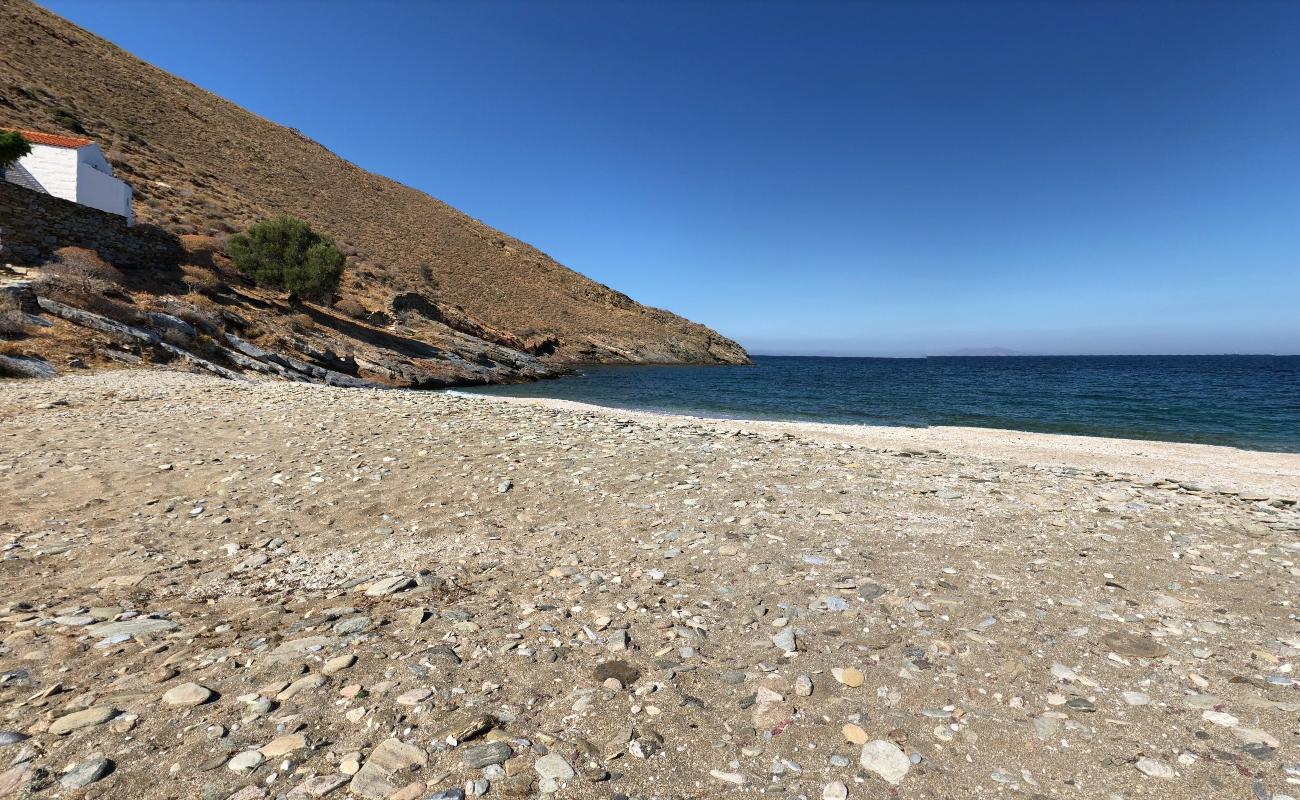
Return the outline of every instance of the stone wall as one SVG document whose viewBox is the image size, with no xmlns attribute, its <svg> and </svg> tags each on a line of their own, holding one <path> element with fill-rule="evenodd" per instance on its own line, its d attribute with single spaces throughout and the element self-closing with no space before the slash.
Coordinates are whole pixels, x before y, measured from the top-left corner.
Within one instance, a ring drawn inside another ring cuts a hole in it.
<svg viewBox="0 0 1300 800">
<path fill-rule="evenodd" d="M 95 250 L 110 263 L 120 268 L 173 266 L 179 262 L 182 252 L 178 238 L 153 226 L 128 226 L 124 217 L 109 213 L 0 181 L 0 260 L 32 265 L 48 260 L 61 247 L 76 246 Z"/>
</svg>

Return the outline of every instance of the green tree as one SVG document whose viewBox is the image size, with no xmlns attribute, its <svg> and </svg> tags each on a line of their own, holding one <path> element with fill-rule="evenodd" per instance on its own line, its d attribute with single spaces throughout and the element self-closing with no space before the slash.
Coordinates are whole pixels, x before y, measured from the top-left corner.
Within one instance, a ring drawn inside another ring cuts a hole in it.
<svg viewBox="0 0 1300 800">
<path fill-rule="evenodd" d="M 246 233 L 230 237 L 226 249 L 238 269 L 258 283 L 284 289 L 294 296 L 323 300 L 327 300 L 336 292 L 346 258 L 329 238 L 313 231 L 305 221 L 289 216 L 282 216 L 255 224 Z"/>
<path fill-rule="evenodd" d="M 0 171 L 4 170 L 31 152 L 31 145 L 18 131 L 0 131 Z"/>
</svg>

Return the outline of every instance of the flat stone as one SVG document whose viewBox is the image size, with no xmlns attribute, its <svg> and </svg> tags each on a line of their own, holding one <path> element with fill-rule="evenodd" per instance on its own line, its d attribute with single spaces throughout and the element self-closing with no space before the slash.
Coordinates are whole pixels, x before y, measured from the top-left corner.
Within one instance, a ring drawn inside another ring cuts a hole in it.
<svg viewBox="0 0 1300 800">
<path fill-rule="evenodd" d="M 1241 741 L 1246 744 L 1261 744 L 1275 749 L 1280 747 L 1281 743 L 1277 738 L 1262 730 L 1248 727 L 1234 727 L 1232 730 L 1233 734 Z"/>
<path fill-rule="evenodd" d="M 14 731 L 8 731 L 0 730 L 0 747 L 6 746 L 25 741 L 29 738 L 26 734 Z"/>
<path fill-rule="evenodd" d="M 288 791 L 287 800 L 308 800 L 325 796 L 345 785 L 350 781 L 350 776 L 342 774 L 316 776 L 310 778 Z"/>
<path fill-rule="evenodd" d="M 797 652 L 797 643 L 795 633 L 792 628 L 787 627 L 771 637 L 773 644 L 784 653 L 790 653 Z"/>
<path fill-rule="evenodd" d="M 1175 777 L 1175 772 L 1172 767 L 1154 759 L 1147 757 L 1141 757 L 1136 761 L 1134 765 L 1137 770 L 1150 777 L 1159 778 L 1171 778 Z"/>
<path fill-rule="evenodd" d="M 94 625 L 88 628 L 93 635 L 104 638 L 110 638 L 118 636 L 133 637 L 141 635 L 165 633 L 179 629 L 180 625 L 169 620 L 142 617 L 118 622 L 111 622 Z"/>
<path fill-rule="evenodd" d="M 734 785 L 741 786 L 747 782 L 744 774 L 736 772 L 724 772 L 714 769 L 709 772 L 711 776 L 726 783 Z"/>
<path fill-rule="evenodd" d="M 79 763 L 61 777 L 60 784 L 66 789 L 78 789 L 100 780 L 112 772 L 114 768 L 114 762 L 106 758 L 97 758 Z"/>
<path fill-rule="evenodd" d="M 845 784 L 839 781 L 834 781 L 824 785 L 822 793 L 822 800 L 846 800 L 848 796 L 848 790 Z"/>
<path fill-rule="evenodd" d="M 365 596 L 378 597 L 389 595 L 409 588 L 414 585 L 414 580 L 406 576 L 395 576 L 378 581 L 370 585 L 365 592 Z"/>
<path fill-rule="evenodd" d="M 227 762 L 227 768 L 232 771 L 242 773 L 246 773 L 255 769 L 263 763 L 265 759 L 261 753 L 255 750 L 248 750 L 240 753 L 236 755 Z"/>
<path fill-rule="evenodd" d="M 344 619 L 335 624 L 332 629 L 333 633 L 339 636 L 344 636 L 356 634 L 364 632 L 371 628 L 372 622 L 369 616 L 360 615 Z"/>
<path fill-rule="evenodd" d="M 472 745 L 465 748 L 462 754 L 462 760 L 468 767 L 480 769 L 493 764 L 501 764 L 515 755 L 509 743 L 498 741 Z"/>
<path fill-rule="evenodd" d="M 426 688 L 414 688 L 403 693 L 395 698 L 395 702 L 400 705 L 413 706 L 417 705 L 423 702 L 432 695 L 432 691 Z"/>
<path fill-rule="evenodd" d="M 419 800 L 425 794 L 427 787 L 425 783 L 416 781 L 408 784 L 388 796 L 387 800 Z"/>
<path fill-rule="evenodd" d="M 867 734 L 864 729 L 857 725 L 849 723 L 843 726 L 841 732 L 846 741 L 856 745 L 864 745 L 868 740 Z"/>
<path fill-rule="evenodd" d="M 313 652 L 337 644 L 338 640 L 330 636 L 315 636 L 283 642 L 269 654 L 269 658 L 276 661 L 280 661 L 298 657 L 309 652 Z"/>
<path fill-rule="evenodd" d="M 313 690 L 322 686 L 325 682 L 324 676 L 317 674 L 311 674 L 297 680 L 281 691 L 276 696 L 276 700 L 283 702 L 292 698 L 303 692 Z"/>
<path fill-rule="evenodd" d="M 575 776 L 575 772 L 565 759 L 556 753 L 550 753 L 536 760 L 534 767 L 541 779 L 541 787 L 543 792 L 554 791 L 558 785 L 571 779 Z"/>
<path fill-rule="evenodd" d="M 859 669 L 851 668 L 832 668 L 832 674 L 837 681 L 842 684 L 851 688 L 856 688 L 862 686 L 865 681 L 865 676 Z"/>
<path fill-rule="evenodd" d="M 49 733 L 57 735 L 66 735 L 76 730 L 101 724 L 111 719 L 119 713 L 116 709 L 105 706 L 100 706 L 78 711 L 64 716 L 54 721 L 49 728 Z"/>
<path fill-rule="evenodd" d="M 0 772 L 0 797 L 9 797 L 17 794 L 23 786 L 27 783 L 32 771 L 32 765 L 28 763 L 22 763 Z"/>
<path fill-rule="evenodd" d="M 874 740 L 864 745 L 860 758 L 860 765 L 865 769 L 876 774 L 892 785 L 899 785 L 909 771 L 911 763 L 905 753 L 893 743 L 882 740 Z"/>
<path fill-rule="evenodd" d="M 1101 637 L 1100 643 L 1103 648 L 1122 656 L 1145 658 L 1158 658 L 1168 654 L 1168 649 L 1154 640 L 1150 636 L 1123 632 L 1114 632 Z"/>
<path fill-rule="evenodd" d="M 188 682 L 171 688 L 163 694 L 162 700 L 169 705 L 183 707 L 193 707 L 210 701 L 215 697 L 215 693 L 206 687 L 192 682 Z"/>
<path fill-rule="evenodd" d="M 300 734 L 277 737 L 258 750 L 265 758 L 276 758 L 307 747 L 307 741 L 305 736 Z"/>
<path fill-rule="evenodd" d="M 407 744 L 396 738 L 390 738 L 379 744 L 351 781 L 350 791 L 369 800 L 377 800 L 388 797 L 408 782 L 395 779 L 398 773 L 428 765 L 428 756 L 424 750 L 414 745 Z"/>
</svg>

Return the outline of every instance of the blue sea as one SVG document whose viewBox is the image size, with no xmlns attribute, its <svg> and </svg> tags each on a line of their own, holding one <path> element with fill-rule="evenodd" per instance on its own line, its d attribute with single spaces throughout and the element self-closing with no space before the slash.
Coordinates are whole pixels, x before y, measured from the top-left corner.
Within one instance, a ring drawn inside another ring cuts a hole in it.
<svg viewBox="0 0 1300 800">
<path fill-rule="evenodd" d="M 966 426 L 1137 439 L 1203 443 L 1269 451 L 1300 452 L 1300 356 L 1227 356 L 950 357 L 911 359 L 793 357 L 755 357 L 753 366 L 590 366 L 562 378 L 526 384 L 477 388 L 472 391 L 501 395 L 558 398 L 614 407 L 738 418 L 903 426 Z"/>
</svg>

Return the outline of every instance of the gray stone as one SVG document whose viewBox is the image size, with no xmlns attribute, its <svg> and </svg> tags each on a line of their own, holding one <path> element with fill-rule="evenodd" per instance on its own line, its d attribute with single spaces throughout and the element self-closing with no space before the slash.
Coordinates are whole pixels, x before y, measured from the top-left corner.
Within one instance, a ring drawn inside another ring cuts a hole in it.
<svg viewBox="0 0 1300 800">
<path fill-rule="evenodd" d="M 462 760 L 468 766 L 474 768 L 481 768 L 495 764 L 501 764 L 513 757 L 514 753 L 510 745 L 505 742 L 487 742 L 466 747 L 462 754 Z"/>
<path fill-rule="evenodd" d="M 138 617 L 133 619 L 117 622 L 110 622 L 93 625 L 88 629 L 93 635 L 106 638 L 117 636 L 135 637 L 140 635 L 164 633 L 176 630 L 180 627 L 177 623 L 168 620 L 145 617 Z"/>
<path fill-rule="evenodd" d="M 66 789 L 78 789 L 100 780 L 112 772 L 114 768 L 114 762 L 106 758 L 96 758 L 79 763 L 61 777 L 60 784 Z"/>
<path fill-rule="evenodd" d="M 409 588 L 414 585 L 413 579 L 407 576 L 396 576 L 384 579 L 374 582 L 365 592 L 366 595 L 372 597 L 379 597 L 392 594 Z"/>
<path fill-rule="evenodd" d="M 790 627 L 786 627 L 771 637 L 773 644 L 784 653 L 790 653 L 797 652 L 797 643 L 794 630 Z"/>
</svg>

